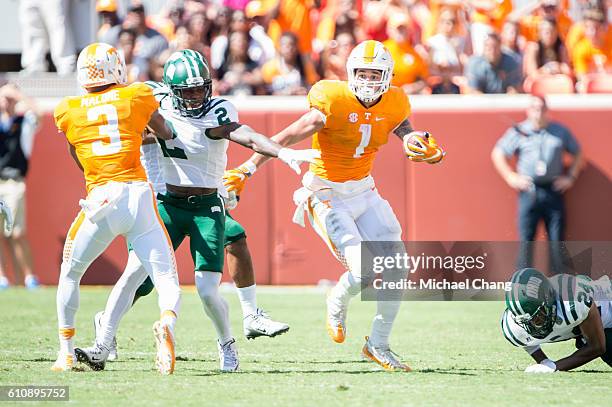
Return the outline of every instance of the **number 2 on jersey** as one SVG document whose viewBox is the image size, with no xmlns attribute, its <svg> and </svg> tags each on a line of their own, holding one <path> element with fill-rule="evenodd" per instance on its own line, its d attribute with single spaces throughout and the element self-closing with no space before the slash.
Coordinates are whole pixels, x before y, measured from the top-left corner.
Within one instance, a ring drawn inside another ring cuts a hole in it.
<svg viewBox="0 0 612 407">
<path fill-rule="evenodd" d="M 122 146 L 118 125 L 118 115 L 115 106 L 111 104 L 106 104 L 104 105 L 95 106 L 87 110 L 87 119 L 90 121 L 95 121 L 102 115 L 106 116 L 107 124 L 98 126 L 100 135 L 107 137 L 111 140 L 108 143 L 102 140 L 97 140 L 92 143 L 92 153 L 97 156 L 101 156 L 115 154 L 120 151 Z"/>
<path fill-rule="evenodd" d="M 371 124 L 361 124 L 359 128 L 361 135 L 361 139 L 360 143 L 357 147 L 354 155 L 353 156 L 354 158 L 358 158 L 362 156 L 366 148 L 370 142 L 371 136 L 371 132 L 372 128 Z"/>
</svg>

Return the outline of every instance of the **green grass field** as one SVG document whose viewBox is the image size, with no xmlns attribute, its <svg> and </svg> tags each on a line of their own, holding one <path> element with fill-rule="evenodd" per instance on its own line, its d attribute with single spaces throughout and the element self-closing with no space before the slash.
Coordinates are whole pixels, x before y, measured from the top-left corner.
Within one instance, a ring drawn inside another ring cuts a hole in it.
<svg viewBox="0 0 612 407">
<path fill-rule="evenodd" d="M 174 376 L 160 377 L 154 369 L 154 346 L 151 327 L 158 314 L 155 295 L 142 299 L 124 319 L 118 335 L 120 361 L 108 364 L 104 372 L 81 371 L 58 374 L 48 370 L 56 357 L 57 343 L 54 287 L 35 292 L 13 289 L 0 293 L 0 385 L 69 385 L 72 405 L 161 406 L 219 406 L 230 405 L 261 406 L 314 405 L 447 406 L 573 406 L 600 406 L 612 404 L 612 371 L 599 359 L 576 372 L 534 376 L 522 373 L 531 360 L 526 353 L 509 345 L 500 334 L 498 320 L 504 305 L 500 302 L 407 302 L 403 304 L 392 338 L 392 347 L 415 370 L 410 373 L 391 373 L 380 371 L 373 363 L 360 360 L 363 336 L 367 334 L 376 304 L 353 301 L 348 316 L 348 340 L 343 344 L 335 344 L 327 336 L 324 325 L 324 293 L 309 289 L 260 289 L 259 303 L 277 319 L 288 322 L 291 326 L 290 332 L 274 339 L 264 338 L 248 341 L 241 335 L 241 314 L 236 295 L 226 291 L 241 360 L 241 372 L 223 375 L 219 372 L 213 328 L 203 311 L 199 298 L 191 288 L 184 289 L 182 310 L 176 332 L 178 359 Z M 109 288 L 86 288 L 81 289 L 81 305 L 78 316 L 76 345 L 88 346 L 93 338 L 92 315 L 103 308 Z M 573 344 L 569 342 L 544 348 L 555 358 L 571 352 Z"/>
</svg>

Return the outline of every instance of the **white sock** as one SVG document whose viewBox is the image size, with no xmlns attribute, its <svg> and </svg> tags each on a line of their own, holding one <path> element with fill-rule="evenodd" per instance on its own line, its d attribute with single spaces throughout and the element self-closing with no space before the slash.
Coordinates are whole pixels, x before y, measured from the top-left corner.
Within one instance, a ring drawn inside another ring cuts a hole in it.
<svg viewBox="0 0 612 407">
<path fill-rule="evenodd" d="M 67 262 L 62 262 L 56 298 L 56 303 L 58 319 L 60 350 L 63 353 L 68 353 L 73 354 L 74 350 L 75 316 L 79 306 L 79 286 L 80 280 L 83 274 L 81 264 L 75 261 L 72 268 Z"/>
<path fill-rule="evenodd" d="M 96 338 L 96 342 L 110 349 L 113 337 L 115 337 L 119 324 L 123 316 L 132 306 L 135 294 L 139 286 L 145 281 L 147 274 L 134 252 L 130 251 L 125 269 L 123 273 L 113 288 L 108 298 L 106 306 L 101 322 L 101 328 L 99 331 L 99 337 Z"/>
<path fill-rule="evenodd" d="M 347 306 L 351 298 L 356 295 L 361 291 L 361 278 L 354 276 L 351 272 L 347 271 L 340 277 L 338 282 L 332 289 L 330 295 L 330 299 L 339 304 L 345 306 Z"/>
<path fill-rule="evenodd" d="M 223 344 L 232 338 L 229 320 L 229 308 L 224 299 L 220 296 L 218 288 L 222 277 L 221 273 L 205 271 L 197 271 L 195 274 L 195 282 L 198 293 L 201 299 L 206 313 L 213 323 L 220 343 Z"/>
<path fill-rule="evenodd" d="M 168 326 L 171 332 L 174 333 L 174 329 L 176 322 L 177 318 L 173 311 L 167 310 L 162 312 L 160 320 L 161 323 Z"/>
<path fill-rule="evenodd" d="M 401 301 L 397 301 L 393 300 L 389 301 L 383 301 L 379 300 L 377 303 L 377 314 L 374 318 L 370 338 L 370 342 L 377 347 L 389 347 L 389 338 L 393 325 L 393 323 L 399 311 Z"/>
<path fill-rule="evenodd" d="M 257 313 L 256 285 L 256 283 L 248 287 L 236 288 L 239 299 L 244 317 L 253 314 Z"/>
<path fill-rule="evenodd" d="M 72 327 L 68 327 L 59 329 L 59 334 L 60 352 L 63 354 L 74 354 L 74 337 L 75 329 Z"/>
</svg>

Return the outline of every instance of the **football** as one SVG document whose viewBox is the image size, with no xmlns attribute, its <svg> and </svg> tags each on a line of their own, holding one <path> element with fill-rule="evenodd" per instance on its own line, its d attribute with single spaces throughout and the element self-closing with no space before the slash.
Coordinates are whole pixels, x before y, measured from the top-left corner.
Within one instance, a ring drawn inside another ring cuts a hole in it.
<svg viewBox="0 0 612 407">
<path fill-rule="evenodd" d="M 425 141 L 428 141 L 429 137 L 429 133 L 425 132 L 415 131 L 407 135 L 406 143 L 420 148 L 425 148 L 417 138 L 418 137 L 419 137 Z"/>
</svg>

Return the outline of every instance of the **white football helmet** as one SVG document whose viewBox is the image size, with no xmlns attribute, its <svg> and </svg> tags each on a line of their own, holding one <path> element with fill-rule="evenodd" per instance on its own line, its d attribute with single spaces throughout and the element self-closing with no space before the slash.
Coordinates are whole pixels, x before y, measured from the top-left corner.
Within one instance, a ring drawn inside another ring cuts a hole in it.
<svg viewBox="0 0 612 407">
<path fill-rule="evenodd" d="M 111 84 L 125 84 L 127 81 L 127 69 L 123 58 L 114 47 L 104 43 L 93 43 L 84 48 L 79 55 L 77 62 L 77 79 L 81 87 L 86 88 L 96 87 Z"/>
<path fill-rule="evenodd" d="M 347 61 L 348 85 L 357 98 L 366 103 L 374 101 L 383 94 L 389 90 L 394 64 L 391 54 L 381 42 L 371 40 L 367 40 L 357 45 L 351 52 Z M 366 81 L 356 79 L 356 71 L 359 69 L 372 69 L 381 71 L 382 76 L 380 81 Z"/>
</svg>

